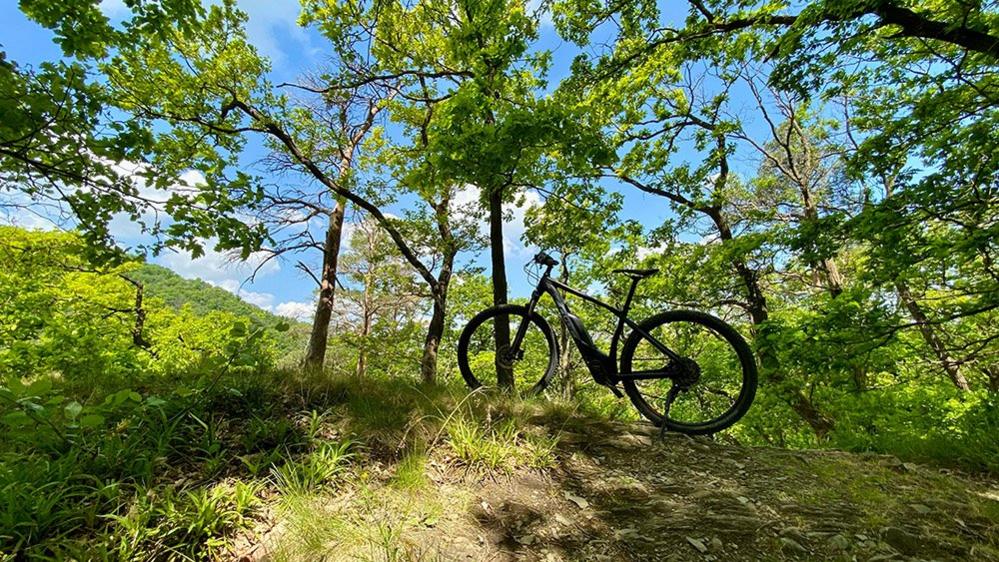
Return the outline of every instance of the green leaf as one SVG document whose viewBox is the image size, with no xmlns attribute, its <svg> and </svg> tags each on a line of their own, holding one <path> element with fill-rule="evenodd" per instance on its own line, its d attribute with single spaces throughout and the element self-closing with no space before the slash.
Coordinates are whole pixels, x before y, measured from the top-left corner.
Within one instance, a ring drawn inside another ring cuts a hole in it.
<svg viewBox="0 0 999 562">
<path fill-rule="evenodd" d="M 81 417 L 79 422 L 81 427 L 86 428 L 95 428 L 105 424 L 105 417 L 98 414 L 88 414 Z"/>
<path fill-rule="evenodd" d="M 24 427 L 24 426 L 32 423 L 34 421 L 25 412 L 18 410 L 6 414 L 0 419 L 4 424 L 14 428 Z"/>
<path fill-rule="evenodd" d="M 26 386 L 23 383 L 19 377 L 14 376 L 9 378 L 7 386 L 11 393 L 16 397 L 24 395 L 26 390 Z"/>
<path fill-rule="evenodd" d="M 46 394 L 52 389 L 52 380 L 46 376 L 31 383 L 27 390 L 31 395 L 40 396 Z"/>
<path fill-rule="evenodd" d="M 234 337 L 241 337 L 245 335 L 247 330 L 246 326 L 244 322 L 235 322 L 230 331 L 230 335 Z"/>
<path fill-rule="evenodd" d="M 72 420 L 76 419 L 82 411 L 83 407 L 78 401 L 73 401 L 66 405 L 64 409 L 68 418 Z"/>
</svg>

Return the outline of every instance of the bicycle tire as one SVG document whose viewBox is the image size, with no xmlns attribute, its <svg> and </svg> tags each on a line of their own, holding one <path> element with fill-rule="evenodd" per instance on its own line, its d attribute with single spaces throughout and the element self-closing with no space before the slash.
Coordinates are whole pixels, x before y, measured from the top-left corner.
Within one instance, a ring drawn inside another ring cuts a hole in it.
<svg viewBox="0 0 999 562">
<path fill-rule="evenodd" d="M 652 333 L 656 328 L 670 323 L 685 322 L 704 326 L 723 338 L 735 351 L 742 369 L 742 382 L 739 394 L 735 402 L 724 414 L 705 422 L 692 424 L 676 422 L 666 418 L 655 407 L 648 403 L 641 391 L 633 380 L 623 380 L 623 386 L 631 401 L 643 416 L 659 428 L 665 424 L 666 429 L 692 435 L 712 434 L 728 428 L 744 416 L 749 409 L 755 397 L 758 376 L 756 363 L 751 349 L 739 333 L 728 324 L 714 316 L 696 311 L 678 310 L 657 314 L 638 324 L 645 333 Z M 633 330 L 629 335 L 622 348 L 620 363 L 622 373 L 631 372 L 634 353 L 640 342 L 645 339 L 639 331 Z"/>
<path fill-rule="evenodd" d="M 525 394 L 532 395 L 542 392 L 549 384 L 557 367 L 559 347 L 553 331 L 547 321 L 542 317 L 535 313 L 528 316 L 527 308 L 521 305 L 507 304 L 489 308 L 479 313 L 470 320 L 463 330 L 459 338 L 457 353 L 459 369 L 464 380 L 469 388 L 473 390 L 480 388 L 483 384 L 472 371 L 468 356 L 469 344 L 474 333 L 482 324 L 498 315 L 518 316 L 522 318 L 528 318 L 530 322 L 539 328 L 544 336 L 550 350 L 548 362 L 543 374 Z M 515 331 L 515 327 L 512 322 L 510 327 Z"/>
</svg>

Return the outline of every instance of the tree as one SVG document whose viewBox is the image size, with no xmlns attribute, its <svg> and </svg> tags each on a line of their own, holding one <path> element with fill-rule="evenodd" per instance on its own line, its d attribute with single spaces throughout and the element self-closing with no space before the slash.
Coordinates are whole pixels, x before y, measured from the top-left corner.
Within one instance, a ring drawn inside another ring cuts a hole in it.
<svg viewBox="0 0 999 562">
<path fill-rule="evenodd" d="M 532 183 L 538 156 L 535 145 L 544 129 L 535 125 L 537 116 L 533 90 L 538 84 L 536 76 L 520 71 L 540 63 L 544 58 L 527 53 L 529 41 L 536 38 L 537 21 L 525 13 L 525 3 L 463 0 L 452 6 L 431 2 L 421 2 L 408 9 L 398 6 L 388 18 L 387 34 L 399 38 L 385 64 L 391 72 L 437 78 L 436 83 L 427 86 L 425 78 L 420 88 L 436 100 L 429 121 L 423 129 L 428 164 L 450 184 L 456 186 L 471 185 L 478 189 L 488 213 L 490 257 L 494 305 L 504 304 L 507 299 L 503 230 L 503 203 L 512 197 L 516 189 Z M 509 345 L 509 327 L 501 323 L 496 331 L 497 347 Z M 512 371 L 497 366 L 500 386 L 513 388 Z M 436 323 L 444 321 L 442 313 Z"/>
<path fill-rule="evenodd" d="M 828 435 L 835 425 L 812 403 L 814 383 L 807 394 L 798 389 L 781 348 L 796 338 L 785 326 L 785 307 L 798 306 L 818 312 L 830 331 L 836 321 L 868 322 L 849 310 L 860 305 L 877 314 L 878 345 L 888 345 L 897 331 L 917 327 L 948 376 L 961 386 L 937 329 L 966 315 L 986 314 L 993 308 L 987 278 L 994 235 L 985 216 L 995 216 L 993 141 L 980 134 L 994 123 L 995 14 L 984 7 L 942 4 L 911 9 L 898 2 L 806 4 L 800 11 L 782 3 L 755 5 L 691 1 L 685 19 L 677 25 L 655 7 L 624 3 L 556 6 L 556 25 L 565 37 L 582 44 L 604 23 L 613 21 L 614 40 L 594 57 L 580 56 L 564 91 L 585 91 L 594 115 L 604 114 L 625 155 L 612 174 L 631 186 L 666 198 L 680 215 L 666 230 L 711 228 L 716 252 L 730 261 L 743 293 L 714 300 L 744 307 L 756 328 L 756 343 L 766 376 L 818 435 Z M 885 287 L 911 303 L 892 281 L 902 273 L 923 279 L 930 266 L 972 271 L 963 283 L 945 283 L 955 289 L 949 315 L 919 317 L 916 307 L 905 306 L 908 318 L 893 313 L 879 292 Z M 805 290 L 800 297 L 784 299 L 792 270 L 795 257 L 823 278 L 826 299 Z M 818 99 L 835 99 L 843 106 L 843 118 L 833 127 L 841 137 L 835 142 L 823 142 L 821 122 L 830 116 Z M 842 297 L 848 285 L 838 261 L 868 249 L 858 281 L 849 297 Z M 763 160 L 759 176 L 746 183 L 732 165 L 748 152 Z M 734 106 L 736 97 L 750 95 L 758 101 L 764 133 Z M 918 153 L 925 173 L 913 171 L 911 154 Z M 780 292 L 767 288 L 780 277 Z M 756 206 L 765 200 L 773 210 Z M 994 339 L 987 333 L 978 344 Z"/>
<path fill-rule="evenodd" d="M 0 302 L 5 303 L 0 312 L 0 379 L 6 384 L 13 379 L 58 377 L 90 394 L 96 390 L 119 387 L 140 388 L 150 375 L 168 373 L 175 377 L 209 373 L 226 362 L 249 371 L 272 366 L 274 357 L 272 324 L 248 330 L 251 318 L 237 313 L 215 310 L 200 315 L 189 305 L 176 310 L 148 292 L 135 273 L 142 264 L 134 259 L 115 265 L 91 262 L 86 240 L 72 233 L 26 231 L 15 227 L 0 227 Z M 231 357 L 238 348 L 240 357 Z"/>
<path fill-rule="evenodd" d="M 204 238 L 215 237 L 220 247 L 237 248 L 246 252 L 260 243 L 262 231 L 237 220 L 231 214 L 233 206 L 253 201 L 256 193 L 240 189 L 240 182 L 227 182 L 206 162 L 201 162 L 205 181 L 189 182 L 190 162 L 156 162 L 149 129 L 114 96 L 96 65 L 122 46 L 154 39 L 172 28 L 186 30 L 204 13 L 199 2 L 180 0 L 132 4 L 130 15 L 118 26 L 112 26 L 93 1 L 80 0 L 57 3 L 25 0 L 19 4 L 26 15 L 53 30 L 66 58 L 41 64 L 36 68 L 22 66 L 0 53 L 0 108 L 5 116 L 0 127 L 0 191 L 8 195 L 1 204 L 8 212 L 26 209 L 80 230 L 90 243 L 90 252 L 121 259 L 108 225 L 115 216 L 125 215 L 153 237 L 152 250 L 157 251 L 165 244 L 199 254 Z"/>
<path fill-rule="evenodd" d="M 283 170 L 297 173 L 303 182 L 313 182 L 316 187 L 269 190 L 257 182 L 252 183 L 262 202 L 249 207 L 260 212 L 277 240 L 266 251 L 273 257 L 317 248 L 324 256 L 320 274 L 312 274 L 321 290 L 305 362 L 310 367 L 321 367 L 325 356 L 345 208 L 353 203 L 377 220 L 411 263 L 419 261 L 393 222 L 379 207 L 377 198 L 360 179 L 355 155 L 391 94 L 391 85 L 369 82 L 342 89 L 339 84 L 353 80 L 361 70 L 352 65 L 360 58 L 356 50 L 363 39 L 350 34 L 363 32 L 371 22 L 360 18 L 322 22 L 331 42 L 330 73 L 323 78 L 336 87 L 321 89 L 305 84 L 295 85 L 298 91 L 315 94 L 318 104 L 296 101 L 280 93 L 265 77 L 267 65 L 247 42 L 243 28 L 245 18 L 230 1 L 208 9 L 207 16 L 186 29 L 172 28 L 160 38 L 122 49 L 118 55 L 104 66 L 119 97 L 130 101 L 130 109 L 149 123 L 159 122 L 171 125 L 156 140 L 158 157 L 169 162 L 190 157 L 191 151 L 222 167 L 236 164 L 249 135 L 262 135 L 272 150 L 271 163 Z M 308 221 L 317 216 L 327 221 L 321 242 L 314 239 Z"/>
<path fill-rule="evenodd" d="M 363 376 L 367 368 L 369 351 L 373 342 L 372 336 L 377 324 L 387 324 L 386 332 L 396 335 L 403 333 L 404 325 L 414 322 L 421 309 L 418 280 L 414 279 L 412 269 L 399 255 L 396 247 L 380 227 L 370 219 L 353 223 L 347 251 L 340 266 L 341 276 L 346 288 L 342 294 L 346 302 L 345 310 L 354 318 L 352 323 L 356 326 L 356 339 L 357 359 L 355 369 L 356 376 Z M 381 353 L 390 356 L 395 355 L 384 348 Z M 398 342 L 387 341 L 385 347 L 389 347 Z"/>
</svg>

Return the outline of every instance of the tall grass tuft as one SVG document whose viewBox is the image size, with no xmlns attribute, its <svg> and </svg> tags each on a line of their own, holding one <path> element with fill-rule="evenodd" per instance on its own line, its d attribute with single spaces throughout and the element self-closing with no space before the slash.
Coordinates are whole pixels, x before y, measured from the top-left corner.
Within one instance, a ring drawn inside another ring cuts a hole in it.
<svg viewBox="0 0 999 562">
<path fill-rule="evenodd" d="M 283 495 L 302 495 L 316 492 L 325 487 L 329 486 L 337 475 L 344 471 L 346 462 L 352 455 L 349 451 L 350 441 L 340 443 L 324 443 L 315 450 L 298 459 L 286 456 L 282 465 L 271 468 L 271 474 L 274 484 Z"/>
</svg>

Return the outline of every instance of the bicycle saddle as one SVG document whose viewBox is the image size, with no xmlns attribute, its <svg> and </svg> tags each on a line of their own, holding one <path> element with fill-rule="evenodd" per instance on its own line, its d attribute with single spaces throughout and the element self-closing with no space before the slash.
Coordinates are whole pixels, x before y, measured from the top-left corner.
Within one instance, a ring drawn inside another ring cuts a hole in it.
<svg viewBox="0 0 999 562">
<path fill-rule="evenodd" d="M 620 273 L 625 275 L 636 279 L 640 279 L 648 277 L 659 273 L 660 269 L 616 269 L 612 272 L 616 273 Z"/>
</svg>

